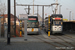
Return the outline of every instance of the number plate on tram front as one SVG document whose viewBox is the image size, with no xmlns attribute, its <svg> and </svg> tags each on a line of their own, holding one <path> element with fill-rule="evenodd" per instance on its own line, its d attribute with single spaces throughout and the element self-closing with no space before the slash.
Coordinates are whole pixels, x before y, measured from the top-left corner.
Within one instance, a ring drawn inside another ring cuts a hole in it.
<svg viewBox="0 0 75 50">
<path fill-rule="evenodd" d="M 32 28 L 32 33 L 34 30 L 34 28 Z"/>
</svg>

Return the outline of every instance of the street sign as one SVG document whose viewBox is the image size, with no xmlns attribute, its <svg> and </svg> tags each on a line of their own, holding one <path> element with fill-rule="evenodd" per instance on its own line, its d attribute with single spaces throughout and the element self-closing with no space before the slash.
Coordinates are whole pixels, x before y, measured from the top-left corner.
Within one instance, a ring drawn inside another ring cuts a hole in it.
<svg viewBox="0 0 75 50">
<path fill-rule="evenodd" d="M 20 14 L 19 17 L 20 20 L 23 20 L 28 19 L 28 15 L 26 14 Z"/>
</svg>

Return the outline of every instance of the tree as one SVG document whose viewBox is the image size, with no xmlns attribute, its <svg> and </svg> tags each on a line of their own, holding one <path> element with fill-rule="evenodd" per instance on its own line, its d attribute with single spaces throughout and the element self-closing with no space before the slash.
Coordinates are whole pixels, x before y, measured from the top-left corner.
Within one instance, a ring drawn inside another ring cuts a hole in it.
<svg viewBox="0 0 75 50">
<path fill-rule="evenodd" d="M 6 6 L 4 2 L 4 4 L 2 3 L 0 3 L 0 14 L 4 14 L 6 10 Z"/>
<path fill-rule="evenodd" d="M 0 14 L 3 16 L 2 20 L 3 19 L 2 22 L 3 23 L 3 26 L 2 26 L 2 33 L 4 37 L 4 14 L 6 10 L 6 6 L 5 3 L 2 3 L 0 2 Z M 0 0 L 1 1 L 1 0 Z"/>
</svg>

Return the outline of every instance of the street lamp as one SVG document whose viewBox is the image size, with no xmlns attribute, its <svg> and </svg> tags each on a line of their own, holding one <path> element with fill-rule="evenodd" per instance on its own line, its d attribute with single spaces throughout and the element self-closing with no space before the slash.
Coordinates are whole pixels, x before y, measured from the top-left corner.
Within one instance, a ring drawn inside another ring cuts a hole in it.
<svg viewBox="0 0 75 50">
<path fill-rule="evenodd" d="M 69 15 L 69 21 L 71 18 L 71 11 L 72 13 L 72 21 L 73 19 L 73 13 L 72 9 L 68 9 L 67 7 L 67 10 L 70 10 Z M 72 28 L 73 24 L 71 22 L 71 27 L 70 31 L 72 31 L 72 30 L 73 26 Z"/>
<path fill-rule="evenodd" d="M 69 20 L 71 20 L 71 10 L 69 13 Z"/>
<path fill-rule="evenodd" d="M 72 13 L 72 21 L 73 19 L 74 21 L 73 16 L 74 13 L 72 9 L 68 9 L 67 7 L 67 10 L 70 10 L 69 15 L 69 21 L 71 18 L 70 19 L 71 15 L 71 11 Z"/>
</svg>

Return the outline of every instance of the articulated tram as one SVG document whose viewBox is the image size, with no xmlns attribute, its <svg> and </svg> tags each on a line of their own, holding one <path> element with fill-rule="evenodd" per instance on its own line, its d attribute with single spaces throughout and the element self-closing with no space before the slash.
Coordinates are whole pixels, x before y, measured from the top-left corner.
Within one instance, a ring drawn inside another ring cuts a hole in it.
<svg viewBox="0 0 75 50">
<path fill-rule="evenodd" d="M 34 15 L 33 16 L 29 15 L 28 15 L 27 28 L 27 34 L 39 34 L 39 27 L 38 16 Z"/>
<path fill-rule="evenodd" d="M 60 14 L 53 14 L 50 16 L 50 28 L 51 34 L 60 33 L 62 33 L 63 29 L 63 16 Z M 48 32 L 48 19 L 49 17 L 46 17 L 45 20 L 45 31 Z"/>
</svg>

